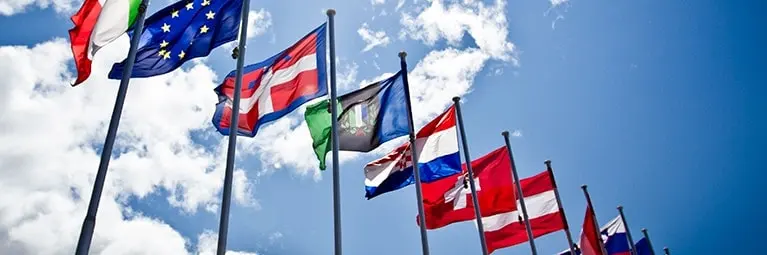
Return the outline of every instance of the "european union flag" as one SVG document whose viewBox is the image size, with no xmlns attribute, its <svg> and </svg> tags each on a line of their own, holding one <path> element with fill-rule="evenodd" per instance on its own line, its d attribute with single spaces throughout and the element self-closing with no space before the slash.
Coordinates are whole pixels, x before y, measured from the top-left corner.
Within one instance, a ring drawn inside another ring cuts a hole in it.
<svg viewBox="0 0 767 255">
<path fill-rule="evenodd" d="M 241 15 L 242 0 L 181 0 L 157 12 L 145 21 L 146 25 L 141 36 L 131 78 L 150 77 L 167 73 L 174 70 L 190 59 L 206 56 L 216 47 L 236 39 L 238 34 Z M 114 65 L 108 76 L 111 79 L 121 79 L 125 61 Z M 129 31 L 129 36 L 134 36 Z"/>
</svg>

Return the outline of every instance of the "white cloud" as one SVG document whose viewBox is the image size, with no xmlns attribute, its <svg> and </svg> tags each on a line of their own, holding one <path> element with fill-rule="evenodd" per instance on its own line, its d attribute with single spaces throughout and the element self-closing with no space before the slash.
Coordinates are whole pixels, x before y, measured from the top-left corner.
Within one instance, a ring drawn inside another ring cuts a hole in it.
<svg viewBox="0 0 767 255">
<path fill-rule="evenodd" d="M 377 5 L 381 5 L 385 3 L 385 0 L 371 0 L 371 4 L 374 6 Z"/>
<path fill-rule="evenodd" d="M 521 137 L 523 136 L 522 131 L 517 129 L 518 130 L 514 130 L 511 134 L 511 136 L 516 137 Z"/>
<path fill-rule="evenodd" d="M 254 10 L 249 10 L 248 23 L 247 39 L 250 39 L 256 36 L 264 34 L 272 25 L 272 20 L 271 13 L 262 8 L 258 11 Z"/>
<path fill-rule="evenodd" d="M 350 87 L 356 81 L 358 73 L 358 67 L 357 63 L 352 61 L 351 63 L 345 63 L 338 69 L 337 78 L 337 87 L 340 89 L 344 89 Z"/>
<path fill-rule="evenodd" d="M 439 40 L 443 38 L 452 46 L 458 47 L 466 32 L 472 37 L 479 48 L 493 58 L 516 63 L 514 44 L 506 40 L 509 34 L 505 12 L 506 0 L 495 0 L 495 5 L 487 6 L 481 1 L 470 1 L 454 2 L 448 5 L 444 4 L 442 0 L 434 0 L 426 9 L 416 15 L 403 13 L 400 23 L 404 26 L 400 36 L 423 41 L 428 45 L 433 45 Z"/>
<path fill-rule="evenodd" d="M 395 11 L 399 11 L 400 8 L 404 5 L 405 1 L 406 0 L 398 0 L 397 4 L 395 8 Z"/>
<path fill-rule="evenodd" d="M 380 46 L 382 47 L 388 45 L 390 42 L 390 38 L 387 36 L 385 31 L 375 31 L 370 29 L 367 23 L 363 23 L 361 27 L 357 31 L 360 36 L 366 44 L 365 48 L 361 51 L 364 52 L 369 51 L 375 47 Z"/>
<path fill-rule="evenodd" d="M 73 251 L 87 207 L 100 154 L 94 148 L 101 146 L 114 102 L 118 81 L 105 79 L 108 68 L 126 55 L 127 36 L 123 36 L 115 43 L 104 48 L 95 59 L 91 79 L 74 89 L 67 85 L 74 79 L 66 67 L 72 62 L 68 41 L 57 39 L 31 47 L 7 46 L 0 47 L 0 139 L 0 186 L 0 249 L 15 254 L 69 254 Z M 144 197 L 161 189 L 168 190 L 168 203 L 190 214 L 199 208 L 215 209 L 219 203 L 223 174 L 225 139 L 214 139 L 214 150 L 210 151 L 191 140 L 192 132 L 210 130 L 210 119 L 216 99 L 211 90 L 216 84 L 217 77 L 210 68 L 198 62 L 187 70 L 180 70 L 153 78 L 132 80 L 120 124 L 115 151 L 102 195 L 91 254 L 188 254 L 184 238 L 165 223 L 133 213 L 124 203 L 128 197 Z M 241 205 L 257 206 L 244 170 L 235 169 L 234 202 Z"/>
<path fill-rule="evenodd" d="M 25 12 L 32 6 L 35 6 L 42 9 L 46 8 L 51 7 L 58 13 L 68 13 L 72 12 L 77 8 L 78 8 L 82 1 L 76 0 L 4 0 L 0 2 L 0 15 L 9 16 Z"/>
<path fill-rule="evenodd" d="M 198 240 L 197 247 L 198 255 L 211 255 L 216 254 L 217 242 L 218 234 L 210 230 L 206 230 L 201 234 L 199 235 Z M 258 253 L 245 252 L 237 251 L 227 251 L 225 255 L 258 255 Z"/>
<path fill-rule="evenodd" d="M 551 4 L 551 6 L 555 7 L 565 3 L 569 1 L 570 0 L 549 0 Z"/>
<path fill-rule="evenodd" d="M 513 44 L 506 40 L 508 33 L 504 11 L 505 1 L 497 1 L 493 7 L 487 7 L 473 1 L 463 1 L 461 5 L 453 5 L 446 10 L 436 0 L 430 8 L 426 8 L 414 18 L 403 19 L 413 22 L 402 22 L 406 29 L 402 32 L 421 39 L 428 44 L 433 44 L 437 39 L 445 37 L 449 40 L 457 40 L 458 36 L 467 33 L 478 41 L 478 48 L 470 48 L 460 49 L 456 46 L 429 52 L 424 58 L 417 61 L 411 59 L 409 63 L 416 63 L 409 73 L 411 96 L 414 106 L 414 123 L 419 127 L 431 120 L 448 106 L 452 104 L 452 97 L 465 95 L 470 92 L 475 78 L 490 59 L 499 59 L 515 62 Z M 269 165 L 292 168 L 300 175 L 311 175 L 317 180 L 322 179 L 317 166 L 317 161 L 311 146 L 311 139 L 303 117 L 303 107 L 296 113 L 275 122 L 259 131 L 259 138 L 250 143 L 253 151 L 257 151 L 261 160 Z M 386 153 L 406 140 L 405 136 L 384 144 L 370 153 L 374 155 Z M 444 27 L 430 18 L 439 18 L 455 14 L 458 21 L 442 21 L 458 26 L 456 31 L 450 24 Z M 360 87 L 391 75 L 394 73 L 385 73 L 359 82 Z M 341 163 L 357 157 L 362 153 L 341 152 Z M 414 32 L 417 25 L 426 32 Z M 332 165 L 332 160 L 327 161 Z"/>
</svg>

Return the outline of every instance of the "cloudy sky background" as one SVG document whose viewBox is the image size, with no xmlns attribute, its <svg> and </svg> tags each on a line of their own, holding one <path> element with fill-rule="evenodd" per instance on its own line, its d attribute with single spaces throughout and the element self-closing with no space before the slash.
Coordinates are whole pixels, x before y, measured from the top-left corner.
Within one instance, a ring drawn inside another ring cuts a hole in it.
<svg viewBox="0 0 767 255">
<path fill-rule="evenodd" d="M 570 224 L 577 239 L 586 204 L 578 186 L 588 183 L 600 223 L 616 216 L 615 206 L 622 204 L 636 241 L 642 227 L 649 228 L 655 247 L 669 246 L 675 254 L 747 254 L 761 249 L 759 237 L 767 225 L 761 217 L 764 173 L 765 121 L 765 60 L 764 4 L 744 1 L 673 1 L 485 0 L 446 1 L 402 0 L 310 1 L 252 1 L 246 63 L 255 63 L 283 49 L 326 20 L 324 9 L 335 8 L 339 87 L 342 94 L 399 69 L 397 51 L 407 50 L 416 123 L 419 127 L 444 110 L 456 95 L 464 97 L 464 117 L 474 159 L 504 144 L 499 132 L 510 129 L 520 175 L 531 176 L 544 169 L 543 160 L 552 159 Z M 126 36 L 99 52 L 89 82 L 72 89 L 74 66 L 68 41 L 69 17 L 81 6 L 78 0 L 0 0 L 0 133 L 0 254 L 72 254 L 87 206 L 118 83 L 105 77 L 110 65 L 126 57 L 128 41 Z M 113 158 L 104 191 L 91 250 L 91 254 L 213 254 L 215 250 L 226 142 L 209 123 L 217 100 L 212 90 L 234 66 L 228 45 L 167 75 L 131 81 Z M 255 138 L 239 138 L 228 247 L 239 254 L 332 254 L 333 240 L 330 172 L 319 172 L 301 110 L 262 128 Z M 361 166 L 402 142 L 397 140 L 370 154 L 342 153 L 341 178 L 344 253 L 349 254 L 419 254 L 420 247 L 413 187 L 365 201 Z M 432 254 L 477 254 L 480 246 L 472 221 L 429 232 Z M 553 254 L 567 247 L 560 231 L 537 240 L 541 254 Z M 526 244 L 501 250 L 495 254 L 529 254 Z M 168 0 L 152 1 L 149 14 L 172 2 Z"/>
</svg>

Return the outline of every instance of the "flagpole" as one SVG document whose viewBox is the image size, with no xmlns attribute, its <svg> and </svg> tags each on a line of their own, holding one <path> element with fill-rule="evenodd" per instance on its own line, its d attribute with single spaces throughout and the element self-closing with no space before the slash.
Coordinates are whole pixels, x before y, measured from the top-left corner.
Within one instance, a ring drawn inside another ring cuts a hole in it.
<svg viewBox="0 0 767 255">
<path fill-rule="evenodd" d="M 595 212 L 594 208 L 591 201 L 590 196 L 587 189 L 587 185 L 583 184 L 581 187 L 585 196 L 589 208 L 591 208 L 592 216 L 594 220 L 594 224 L 597 231 L 598 242 L 603 254 L 605 255 L 609 254 L 606 251 L 604 244 L 604 240 L 602 240 L 601 236 L 601 232 Z"/>
<path fill-rule="evenodd" d="M 668 247 L 665 247 L 663 248 L 665 255 L 670 255 L 670 252 Z"/>
<path fill-rule="evenodd" d="M 632 255 L 637 255 L 636 248 L 631 235 L 630 230 L 624 215 L 623 208 L 620 204 L 617 208 L 623 224 L 626 231 L 628 241 L 630 246 L 631 252 Z"/>
<path fill-rule="evenodd" d="M 403 83 L 405 90 L 406 101 L 410 131 L 409 134 L 410 148 L 412 159 L 412 167 L 414 175 L 417 201 L 419 215 L 418 219 L 419 221 L 422 250 L 422 255 L 429 255 L 429 250 L 428 239 L 427 235 L 423 202 L 420 171 L 418 165 L 418 158 L 416 146 L 416 141 L 413 117 L 408 78 L 407 77 L 407 64 L 405 59 L 407 54 L 404 50 L 399 53 Z"/>
<path fill-rule="evenodd" d="M 641 231 L 642 232 L 644 237 L 647 241 L 652 255 L 656 254 L 655 253 L 655 251 L 652 245 L 652 243 L 649 237 L 648 230 L 646 228 L 642 228 Z"/>
<path fill-rule="evenodd" d="M 75 253 L 77 255 L 84 255 L 88 254 L 95 227 L 97 213 L 113 148 L 130 79 L 132 75 L 132 71 L 137 53 L 138 44 L 139 44 L 144 25 L 145 13 L 149 2 L 145 0 L 140 3 L 138 10 L 138 16 L 135 23 L 125 66 L 120 84 L 118 90 L 105 141 L 103 146 L 100 160 L 86 216 L 84 220 Z"/>
<path fill-rule="evenodd" d="M 334 25 L 334 17 L 337 12 L 333 9 L 328 9 L 326 13 L 328 17 L 328 25 L 330 68 L 330 103 L 329 107 L 331 112 L 331 128 L 332 132 L 331 139 L 332 146 L 333 170 L 332 174 L 333 182 L 333 199 L 334 221 L 334 254 L 338 255 L 342 255 L 342 240 L 340 206 L 340 183 L 339 160 L 338 116 L 336 78 L 335 52 Z"/>
<path fill-rule="evenodd" d="M 509 131 L 503 131 L 502 134 L 505 140 L 506 147 L 508 152 L 512 167 L 512 175 L 516 188 L 516 195 L 519 201 L 522 212 L 523 218 L 525 225 L 527 234 L 531 249 L 531 255 L 537 255 L 537 251 L 534 240 L 535 239 L 533 234 L 531 225 L 529 221 L 529 217 L 527 211 L 526 205 L 524 201 L 524 196 L 520 182 L 515 163 L 509 137 Z"/>
<path fill-rule="evenodd" d="M 464 127 L 460 105 L 460 97 L 453 97 L 454 104 L 458 123 L 458 127 L 460 131 L 460 135 L 467 169 L 468 175 L 468 180 L 471 192 L 477 226 L 481 244 L 482 254 L 488 255 L 487 243 L 485 239 L 484 228 L 482 220 L 481 212 L 476 192 L 473 170 L 471 164 L 471 159 Z"/>
<path fill-rule="evenodd" d="M 547 160 L 543 163 L 546 165 L 547 171 L 551 179 L 551 183 L 553 188 L 556 200 L 563 224 L 564 224 L 564 229 L 569 246 L 570 252 L 572 255 L 576 255 L 575 250 L 575 244 L 573 240 L 569 226 L 561 200 L 551 164 L 551 160 Z"/>
<path fill-rule="evenodd" d="M 239 122 L 240 102 L 244 61 L 245 57 L 247 36 L 247 25 L 249 10 L 249 0 L 243 0 L 241 12 L 239 43 L 237 52 L 233 52 L 232 57 L 236 58 L 236 75 L 233 94 L 232 105 L 232 110 L 229 129 L 229 136 L 223 189 L 217 248 L 216 255 L 225 255 L 228 235 L 229 218 L 231 203 L 231 194 L 233 178 L 233 171 L 235 162 L 236 142 L 237 135 L 239 130 L 238 126 Z"/>
</svg>

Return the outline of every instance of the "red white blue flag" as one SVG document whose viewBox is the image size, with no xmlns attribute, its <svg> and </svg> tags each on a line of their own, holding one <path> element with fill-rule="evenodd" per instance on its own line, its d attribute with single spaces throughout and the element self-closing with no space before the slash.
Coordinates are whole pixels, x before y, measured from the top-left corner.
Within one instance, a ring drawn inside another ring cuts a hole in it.
<svg viewBox="0 0 767 255">
<path fill-rule="evenodd" d="M 327 95 L 326 70 L 326 54 L 325 37 L 326 24 L 324 23 L 287 49 L 262 62 L 244 67 L 238 124 L 238 135 L 254 137 L 261 125 L 279 119 L 310 100 Z M 222 84 L 215 89 L 219 99 L 212 122 L 218 131 L 224 135 L 228 135 L 232 113 L 232 103 L 236 70 L 229 73 Z"/>
</svg>

